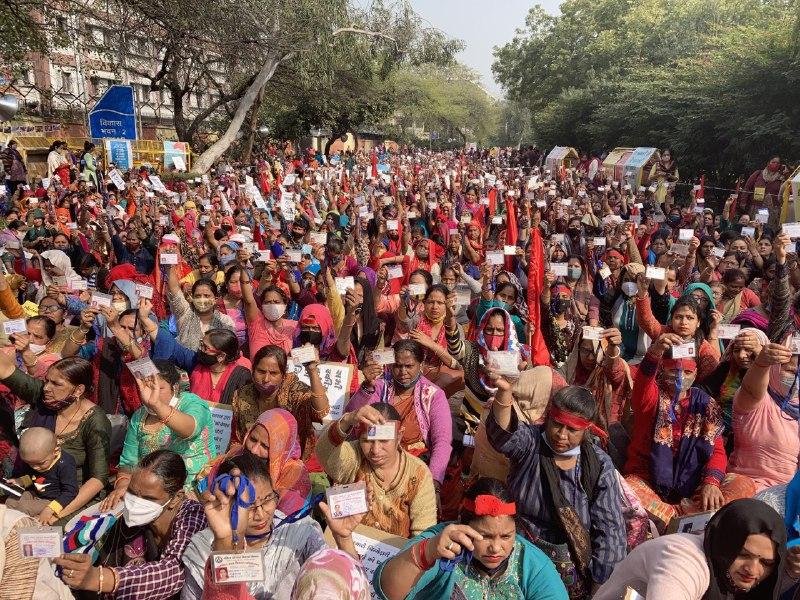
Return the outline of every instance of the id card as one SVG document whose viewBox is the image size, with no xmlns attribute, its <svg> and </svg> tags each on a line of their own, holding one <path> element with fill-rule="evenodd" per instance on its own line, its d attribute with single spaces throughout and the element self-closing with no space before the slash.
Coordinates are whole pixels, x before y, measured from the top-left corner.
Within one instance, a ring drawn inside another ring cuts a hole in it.
<svg viewBox="0 0 800 600">
<path fill-rule="evenodd" d="M 150 286 L 142 284 L 135 284 L 135 290 L 136 294 L 139 298 L 152 299 L 154 292 L 154 288 Z"/>
<path fill-rule="evenodd" d="M 336 277 L 335 280 L 336 289 L 340 296 L 345 296 L 347 289 L 354 289 L 354 277 L 350 276 L 345 277 Z"/>
<path fill-rule="evenodd" d="M 41 558 L 53 558 L 61 556 L 63 553 L 62 545 L 63 531 L 62 527 L 31 527 L 19 529 L 19 535 L 20 551 L 22 556 L 28 558 L 34 557 Z"/>
<path fill-rule="evenodd" d="M 791 337 L 790 344 L 791 350 L 793 354 L 800 354 L 800 335 L 796 335 Z"/>
<path fill-rule="evenodd" d="M 135 379 L 144 379 L 148 377 L 158 375 L 159 373 L 158 369 L 149 357 L 143 358 L 126 363 L 126 365 L 133 375 Z"/>
<path fill-rule="evenodd" d="M 385 348 L 381 350 L 374 350 L 372 353 L 372 361 L 382 366 L 391 365 L 395 363 L 395 354 L 393 348 Z"/>
<path fill-rule="evenodd" d="M 504 255 L 507 256 L 515 256 L 517 251 L 517 246 L 511 245 L 505 245 L 503 251 Z"/>
<path fill-rule="evenodd" d="M 262 559 L 261 552 L 223 553 L 212 552 L 211 556 L 212 564 L 212 578 L 215 584 L 235 584 L 256 581 L 264 581 L 266 577 Z"/>
<path fill-rule="evenodd" d="M 487 351 L 487 365 L 493 370 L 499 374 L 511 378 L 518 378 L 520 373 L 519 370 L 519 356 L 517 352 L 505 351 Z"/>
<path fill-rule="evenodd" d="M 420 297 L 424 296 L 427 290 L 427 286 L 423 283 L 424 284 L 408 284 L 408 292 L 410 296 L 415 297 Z"/>
<path fill-rule="evenodd" d="M 751 227 L 742 227 L 741 234 L 742 236 L 747 237 L 754 237 L 755 233 L 755 228 Z"/>
<path fill-rule="evenodd" d="M 469 213 L 463 213 L 461 217 L 461 223 L 465 225 L 469 225 L 472 221 L 472 215 Z"/>
<path fill-rule="evenodd" d="M 550 238 L 551 242 L 556 243 L 563 243 L 565 240 L 565 234 L 555 233 L 550 236 Z"/>
<path fill-rule="evenodd" d="M 718 258 L 722 258 L 725 256 L 725 252 L 724 248 L 714 247 L 712 251 L 713 255 Z"/>
<path fill-rule="evenodd" d="M 318 361 L 319 359 L 316 347 L 310 344 L 291 349 L 291 358 L 295 364 L 305 364 Z"/>
<path fill-rule="evenodd" d="M 7 249 L 19 249 L 20 247 L 20 241 L 9 240 L 5 242 L 4 247 Z"/>
<path fill-rule="evenodd" d="M 680 344 L 672 347 L 672 353 L 671 357 L 674 359 L 687 358 L 691 358 L 695 357 L 695 353 L 696 349 L 694 343 L 689 342 L 687 343 Z"/>
<path fill-rule="evenodd" d="M 505 261 L 503 253 L 498 251 L 488 251 L 486 254 L 486 260 L 487 264 L 492 265 L 503 265 Z"/>
<path fill-rule="evenodd" d="M 293 249 L 287 249 L 285 253 L 286 258 L 289 263 L 294 263 L 296 264 L 302 262 L 302 255 L 301 250 Z"/>
<path fill-rule="evenodd" d="M 647 266 L 646 269 L 646 278 L 654 280 L 664 280 L 666 276 L 665 268 L 661 267 Z"/>
<path fill-rule="evenodd" d="M 88 289 L 88 281 L 81 279 L 79 280 L 68 280 L 68 287 L 69 291 L 83 291 Z"/>
<path fill-rule="evenodd" d="M 401 265 L 397 264 L 387 265 L 387 275 L 388 279 L 400 279 L 404 277 L 404 273 Z"/>
<path fill-rule="evenodd" d="M 736 338 L 739 333 L 741 329 L 741 325 L 735 324 L 721 324 L 717 326 L 718 338 L 730 340 Z"/>
<path fill-rule="evenodd" d="M 6 335 L 11 335 L 17 333 L 27 333 L 26 320 L 21 318 L 21 319 L 8 320 L 3 323 L 3 330 Z"/>
<path fill-rule="evenodd" d="M 606 238 L 604 237 L 594 237 L 593 240 L 594 245 L 598 247 L 605 247 L 606 245 Z"/>
<path fill-rule="evenodd" d="M 784 223 L 782 226 L 782 232 L 788 235 L 792 239 L 796 239 L 800 238 L 800 223 Z"/>
<path fill-rule="evenodd" d="M 90 305 L 92 308 L 107 307 L 111 307 L 113 298 L 111 295 L 100 292 L 94 291 L 91 296 Z"/>
<path fill-rule="evenodd" d="M 566 277 L 568 273 L 568 263 L 561 262 L 559 263 L 550 263 L 550 270 L 554 275 L 559 276 Z"/>
<path fill-rule="evenodd" d="M 611 271 L 609 267 L 607 265 L 603 265 L 599 270 L 598 273 L 601 277 L 604 280 L 611 276 Z"/>
<path fill-rule="evenodd" d="M 682 241 L 691 241 L 694 236 L 694 229 L 680 229 L 678 239 Z"/>
<path fill-rule="evenodd" d="M 603 330 L 601 327 L 583 326 L 583 332 L 582 338 L 583 340 L 600 341 Z"/>
<path fill-rule="evenodd" d="M 314 232 L 310 234 L 310 238 L 311 242 L 320 245 L 325 245 L 327 242 L 327 232 Z"/>
<path fill-rule="evenodd" d="M 364 513 L 368 512 L 366 485 L 362 480 L 351 484 L 330 487 L 326 491 L 326 501 L 334 518 L 341 518 Z"/>
<path fill-rule="evenodd" d="M 165 265 L 178 265 L 178 255 L 174 253 L 160 253 L 160 264 Z"/>
<path fill-rule="evenodd" d="M 471 303 L 472 295 L 470 288 L 467 286 L 459 286 L 461 285 L 455 287 L 456 298 L 456 302 L 458 305 L 467 306 Z"/>
<path fill-rule="evenodd" d="M 257 242 L 247 242 L 244 244 L 244 248 L 246 249 L 249 254 L 254 255 L 259 251 L 259 247 Z"/>
<path fill-rule="evenodd" d="M 254 260 L 256 262 L 267 262 L 271 259 L 271 255 L 269 250 L 260 250 Z"/>
<path fill-rule="evenodd" d="M 387 220 L 386 222 L 386 226 L 388 231 L 398 231 L 399 226 L 399 222 L 396 220 Z"/>
<path fill-rule="evenodd" d="M 369 426 L 366 433 L 366 440 L 392 440 L 396 439 L 396 431 L 397 421 L 390 421 L 386 423 Z"/>
<path fill-rule="evenodd" d="M 498 225 L 503 223 L 503 217 L 501 216 L 493 216 L 491 220 L 491 224 L 496 224 Z"/>
</svg>

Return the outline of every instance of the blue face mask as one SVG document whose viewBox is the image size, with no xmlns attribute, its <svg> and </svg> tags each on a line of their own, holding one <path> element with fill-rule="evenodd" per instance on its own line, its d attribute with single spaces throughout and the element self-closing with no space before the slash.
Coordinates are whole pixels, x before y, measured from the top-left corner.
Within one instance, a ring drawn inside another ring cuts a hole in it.
<svg viewBox="0 0 800 600">
<path fill-rule="evenodd" d="M 235 260 L 236 258 L 236 254 L 228 254 L 219 257 L 219 262 L 221 266 L 225 266 L 229 264 Z"/>
</svg>

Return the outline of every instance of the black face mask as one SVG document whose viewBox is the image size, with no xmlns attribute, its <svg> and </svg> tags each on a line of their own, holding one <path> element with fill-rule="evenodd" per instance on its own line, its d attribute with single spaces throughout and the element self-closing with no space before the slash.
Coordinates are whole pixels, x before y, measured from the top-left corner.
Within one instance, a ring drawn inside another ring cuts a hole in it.
<svg viewBox="0 0 800 600">
<path fill-rule="evenodd" d="M 570 228 L 568 231 L 569 235 L 573 237 L 577 237 L 580 235 L 581 231 L 580 229 Z"/>
<path fill-rule="evenodd" d="M 196 354 L 197 362 L 204 366 L 210 366 L 214 365 L 217 361 L 217 357 L 216 355 L 201 351 L 198 351 Z"/>
<path fill-rule="evenodd" d="M 299 340 L 301 344 L 310 344 L 316 346 L 320 346 L 322 341 L 322 333 L 315 331 L 307 331 L 301 330 L 299 336 Z"/>
<path fill-rule="evenodd" d="M 339 255 L 335 255 L 337 256 L 328 256 L 327 259 L 329 264 L 334 266 L 339 264 L 343 256 Z"/>
<path fill-rule="evenodd" d="M 738 261 L 742 261 L 748 257 L 749 253 L 746 251 L 737 251 L 736 254 Z"/>
</svg>

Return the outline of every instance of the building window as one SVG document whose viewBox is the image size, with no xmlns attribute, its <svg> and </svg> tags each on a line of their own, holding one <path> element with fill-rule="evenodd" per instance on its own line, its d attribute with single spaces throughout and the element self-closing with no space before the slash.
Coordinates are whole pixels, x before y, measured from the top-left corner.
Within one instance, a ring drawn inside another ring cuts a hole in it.
<svg viewBox="0 0 800 600">
<path fill-rule="evenodd" d="M 62 93 L 74 95 L 75 92 L 74 87 L 74 82 L 73 73 L 66 71 L 61 71 L 61 82 L 62 80 L 61 91 Z"/>
</svg>

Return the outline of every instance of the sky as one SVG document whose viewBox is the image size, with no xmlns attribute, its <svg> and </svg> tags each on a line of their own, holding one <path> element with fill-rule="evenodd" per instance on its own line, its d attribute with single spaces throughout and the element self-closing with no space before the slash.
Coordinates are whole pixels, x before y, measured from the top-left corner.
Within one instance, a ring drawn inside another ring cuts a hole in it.
<svg viewBox="0 0 800 600">
<path fill-rule="evenodd" d="M 499 97 L 503 95 L 499 85 L 494 81 L 491 70 L 494 46 L 500 46 L 510 41 L 513 37 L 516 29 L 523 27 L 527 13 L 534 4 L 539 3 L 548 12 L 556 15 L 561 0 L 458 0 L 409 0 L 416 12 L 430 25 L 443 31 L 451 37 L 460 39 L 466 44 L 459 56 L 459 60 L 479 73 L 486 90 Z"/>
</svg>

